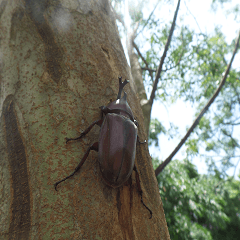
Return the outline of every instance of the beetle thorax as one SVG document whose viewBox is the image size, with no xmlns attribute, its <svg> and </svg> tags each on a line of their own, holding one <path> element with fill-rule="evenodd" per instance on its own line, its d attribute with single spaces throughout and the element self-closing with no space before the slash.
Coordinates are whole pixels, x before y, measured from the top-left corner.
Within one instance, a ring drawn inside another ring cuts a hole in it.
<svg viewBox="0 0 240 240">
<path fill-rule="evenodd" d="M 133 113 L 130 107 L 127 102 L 124 98 L 120 98 L 122 99 L 117 99 L 117 100 L 112 102 L 107 105 L 108 108 L 112 110 L 114 109 L 118 109 L 120 110 L 122 109 L 129 113 L 130 116 L 131 114 L 132 118 L 134 118 Z M 124 112 L 120 112 L 120 114 L 128 118 L 130 117 Z"/>
</svg>

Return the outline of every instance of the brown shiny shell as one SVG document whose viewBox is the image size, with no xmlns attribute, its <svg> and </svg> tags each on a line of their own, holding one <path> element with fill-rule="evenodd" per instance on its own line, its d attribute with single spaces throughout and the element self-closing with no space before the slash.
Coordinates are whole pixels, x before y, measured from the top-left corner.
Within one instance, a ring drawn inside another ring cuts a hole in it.
<svg viewBox="0 0 240 240">
<path fill-rule="evenodd" d="M 137 127 L 130 119 L 123 116 L 119 114 L 112 113 L 105 116 L 103 123 L 101 127 L 99 141 L 99 147 L 98 151 L 100 168 L 103 178 L 107 184 L 114 188 L 123 185 L 129 178 L 133 170 L 135 159 L 136 150 L 137 132 Z"/>
<path fill-rule="evenodd" d="M 133 113 L 128 103 L 126 97 L 127 99 L 127 96 L 125 92 L 124 91 L 124 95 L 121 99 L 117 99 L 117 100 L 112 102 L 107 105 L 108 108 L 112 110 L 115 109 L 121 110 L 122 109 L 129 113 L 129 115 L 131 115 L 134 120 L 134 118 Z M 121 112 L 121 114 L 129 118 L 129 116 L 123 112 Z"/>
</svg>

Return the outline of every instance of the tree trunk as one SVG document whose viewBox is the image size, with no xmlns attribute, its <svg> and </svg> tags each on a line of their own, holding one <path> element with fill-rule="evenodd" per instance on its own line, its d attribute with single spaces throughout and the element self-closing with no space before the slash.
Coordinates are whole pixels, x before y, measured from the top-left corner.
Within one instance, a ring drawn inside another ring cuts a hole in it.
<svg viewBox="0 0 240 240">
<path fill-rule="evenodd" d="M 151 220 L 147 209 L 143 206 L 138 192 L 134 172 L 127 183 L 116 189 L 107 186 L 102 178 L 97 158 L 97 153 L 92 151 L 79 172 L 58 186 L 58 191 L 55 191 L 53 184 L 72 173 L 91 143 L 98 141 L 99 127 L 95 126 L 88 135 L 76 142 L 65 144 L 65 137 L 76 137 L 94 121 L 101 117 L 99 106 L 108 104 L 110 99 L 115 100 L 118 92 L 118 75 L 130 80 L 130 84 L 126 85 L 127 99 L 139 124 L 139 136 L 141 141 L 146 139 L 142 111 L 135 93 L 130 71 L 126 61 L 109 3 L 105 0 L 92 2 L 88 1 L 49 1 L 37 0 L 31 1 L 3 0 L 0 5 L 0 84 L 1 88 L 0 151 L 1 182 L 0 195 L 0 239 L 102 239 L 106 240 L 119 239 L 170 239 L 157 184 L 147 146 L 143 144 L 137 144 L 135 163 L 140 174 L 141 186 L 143 190 L 143 201 L 154 212 Z"/>
</svg>

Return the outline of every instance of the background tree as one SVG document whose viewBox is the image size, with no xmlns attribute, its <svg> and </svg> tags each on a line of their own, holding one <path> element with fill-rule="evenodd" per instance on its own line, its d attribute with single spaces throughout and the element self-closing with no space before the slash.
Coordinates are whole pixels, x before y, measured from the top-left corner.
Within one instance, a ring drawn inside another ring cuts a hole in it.
<svg viewBox="0 0 240 240">
<path fill-rule="evenodd" d="M 177 134 L 177 126 L 172 126 L 168 129 L 156 119 L 149 120 L 153 101 L 159 101 L 168 106 L 180 99 L 196 106 L 196 119 L 176 148 L 161 165 L 154 161 L 157 176 L 171 238 L 172 239 L 236 239 L 239 234 L 239 213 L 240 206 L 238 181 L 227 175 L 227 170 L 234 166 L 234 175 L 239 161 L 234 165 L 234 160 L 239 158 L 239 140 L 236 136 L 239 123 L 239 69 L 231 69 L 231 64 L 238 49 L 239 34 L 229 45 L 220 29 L 216 27 L 213 34 L 197 33 L 177 19 L 180 0 L 175 7 L 175 13 L 170 23 L 161 18 L 160 9 L 167 2 L 159 1 L 155 2 L 151 14 L 144 18 L 143 10 L 150 4 L 143 1 L 130 1 L 129 14 L 131 18 L 131 25 L 125 21 L 128 11 L 122 12 L 122 1 L 112 1 L 115 11 L 116 17 L 123 26 L 128 44 L 128 55 L 133 76 L 145 119 L 145 127 L 149 133 L 149 144 L 155 143 L 158 147 L 158 140 L 159 134 L 164 134 L 175 138 Z M 165 172 L 161 172 L 172 159 L 183 143 L 187 147 L 187 153 L 183 169 L 180 162 L 173 162 L 169 169 L 165 168 Z M 208 175 L 199 175 L 190 161 L 195 157 L 204 158 L 208 165 Z M 213 8 L 217 9 L 217 1 L 213 1 Z M 236 6 L 233 8 L 236 14 L 240 9 Z M 148 100 L 147 95 L 149 87 L 151 92 Z M 170 8 L 173 1 L 168 1 Z M 187 189 L 182 194 L 183 186 Z M 230 196 L 228 192 L 235 192 Z M 219 1 L 221 4 L 228 1 Z M 204 155 L 200 149 L 204 149 Z M 163 143 L 161 150 L 165 147 Z"/>
<path fill-rule="evenodd" d="M 108 1 L 97 1 L 90 5 L 85 1 L 58 2 L 54 1 L 12 1 L 2 0 L 0 7 L 0 51 L 1 123 L 0 127 L 1 185 L 0 239 L 131 239 L 170 239 L 153 169 L 147 146 L 143 145 L 137 147 L 136 162 L 140 175 L 144 201 L 153 212 L 153 218 L 149 221 L 149 212 L 142 206 L 137 189 L 135 175 L 131 177 L 126 185 L 115 189 L 108 187 L 102 180 L 96 153 L 91 153 L 79 173 L 59 186 L 56 193 L 53 184 L 73 171 L 91 143 L 97 141 L 100 129 L 96 126 L 89 135 L 75 144 L 65 144 L 65 137 L 77 136 L 95 120 L 100 118 L 99 105 L 107 105 L 110 99 L 116 99 L 118 88 L 118 75 L 130 80 L 130 84 L 125 88 L 130 106 L 139 123 L 139 133 L 140 139 L 146 138 L 143 128 L 143 117 L 117 30 L 114 17 Z"/>
<path fill-rule="evenodd" d="M 206 151 L 219 152 L 221 148 L 224 152 L 224 157 L 221 158 L 222 167 L 220 170 L 226 172 L 231 165 L 231 159 L 236 157 L 237 144 L 233 144 L 234 139 L 229 129 L 237 125 L 238 116 L 235 112 L 238 96 L 238 72 L 234 69 L 229 72 L 238 47 L 239 40 L 234 39 L 230 45 L 227 44 L 219 28 L 215 28 L 215 35 L 198 34 L 188 28 L 188 26 L 177 24 L 177 17 L 180 4 L 178 0 L 172 23 L 159 24 L 160 20 L 164 21 L 154 14 L 158 5 L 160 9 L 159 0 L 152 12 L 146 20 L 142 18 L 143 14 L 144 4 L 150 4 L 140 0 L 136 6 L 131 1 L 132 8 L 128 11 L 132 21 L 132 30 L 127 27 L 122 14 L 117 12 L 121 1 L 113 1 L 116 11 L 115 13 L 127 32 L 128 51 L 133 79 L 134 80 L 144 115 L 145 121 L 145 128 L 149 133 L 149 127 L 153 127 L 154 134 L 150 128 L 150 135 L 156 140 L 158 134 L 162 133 L 174 135 L 172 129 L 167 130 L 164 126 L 155 119 L 150 125 L 150 117 L 153 101 L 160 101 L 168 105 L 175 102 L 178 98 L 191 103 L 201 102 L 196 110 L 196 120 L 183 139 L 166 160 L 166 162 L 156 170 L 156 176 L 168 164 L 179 149 L 187 141 L 187 152 L 190 158 L 194 151 L 198 154 L 198 148 L 202 144 Z M 194 129 L 200 137 L 188 138 Z M 210 154 L 206 160 L 211 161 L 211 166 L 209 170 L 213 169 L 213 159 Z M 213 102 L 214 116 L 207 110 Z M 229 59 L 229 67 L 225 56 L 230 53 L 232 54 L 232 60 Z M 201 118 L 201 123 L 200 127 L 208 127 L 208 136 L 205 129 L 199 129 L 198 123 Z M 151 88 L 150 98 L 147 99 L 146 89 Z M 220 121 L 224 118 L 230 120 L 223 126 Z M 138 37 L 142 40 L 137 45 Z M 220 76 L 225 72 L 225 79 Z M 150 48 L 146 51 L 146 44 Z M 156 131 L 156 123 L 158 126 L 158 131 Z M 228 111 L 224 106 L 228 105 Z M 219 94 L 219 96 L 215 102 L 214 101 Z M 218 168 L 215 164 L 214 168 Z"/>
<path fill-rule="evenodd" d="M 226 239 L 237 240 L 239 237 L 240 215 L 240 201 L 239 197 L 240 187 L 240 181 L 229 178 L 225 179 L 218 174 L 212 175 L 202 175 L 198 174 L 197 169 L 189 160 L 185 159 L 184 161 L 175 160 L 157 177 L 159 185 L 160 193 L 163 203 L 166 218 L 168 225 L 171 240 L 178 239 L 185 239 L 192 240 L 200 239 L 213 240 L 211 239 L 222 240 Z M 159 160 L 157 159 L 153 159 L 154 167 L 157 167 Z"/>
</svg>

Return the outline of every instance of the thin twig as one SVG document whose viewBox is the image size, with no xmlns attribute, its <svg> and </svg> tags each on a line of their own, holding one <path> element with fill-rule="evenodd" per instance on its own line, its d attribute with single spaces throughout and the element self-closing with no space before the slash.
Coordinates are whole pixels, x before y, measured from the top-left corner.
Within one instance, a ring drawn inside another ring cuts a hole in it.
<svg viewBox="0 0 240 240">
<path fill-rule="evenodd" d="M 145 24 L 141 30 L 136 34 L 136 36 L 140 34 L 144 29 L 148 23 L 154 12 L 158 5 L 160 1 L 159 0 L 151 13 L 148 18 Z"/>
<path fill-rule="evenodd" d="M 184 0 L 184 3 L 189 13 L 191 14 L 195 21 L 201 33 L 202 33 L 201 29 L 195 17 L 191 12 L 187 6 L 186 2 Z"/>
<path fill-rule="evenodd" d="M 141 53 L 138 47 L 135 43 L 134 41 L 133 44 L 133 45 L 137 52 L 140 57 L 147 67 L 148 69 L 148 63 L 147 62 Z"/>
<path fill-rule="evenodd" d="M 174 16 L 172 24 L 169 35 L 167 41 L 166 45 L 165 46 L 164 52 L 161 58 L 159 66 L 156 73 L 155 80 L 153 84 L 153 86 L 149 101 L 150 103 L 151 104 L 152 104 L 155 97 L 155 93 L 157 89 L 157 87 L 161 72 L 162 72 L 162 68 L 168 49 L 168 48 L 170 44 L 173 33 L 175 26 L 177 15 L 179 8 L 180 4 L 180 0 L 178 2 L 178 3 Z"/>
<path fill-rule="evenodd" d="M 151 72 L 156 72 L 156 69 L 152 69 L 148 67 L 141 67 L 142 70 L 145 70 Z"/>
<path fill-rule="evenodd" d="M 138 54 L 142 60 L 145 64 L 148 69 L 149 67 L 149 66 L 147 62 L 141 53 L 138 47 L 133 40 L 133 46 L 136 50 Z M 153 72 L 149 72 L 151 79 L 153 79 Z"/>
<path fill-rule="evenodd" d="M 176 65 L 173 66 L 165 69 L 162 69 L 162 72 L 165 72 L 175 68 L 178 66 L 181 60 L 183 53 L 183 51 Z M 146 70 L 150 72 L 156 72 L 157 70 L 156 69 L 152 69 L 148 67 L 146 63 L 144 62 L 145 63 L 147 67 L 141 67 L 142 70 Z"/>
</svg>

